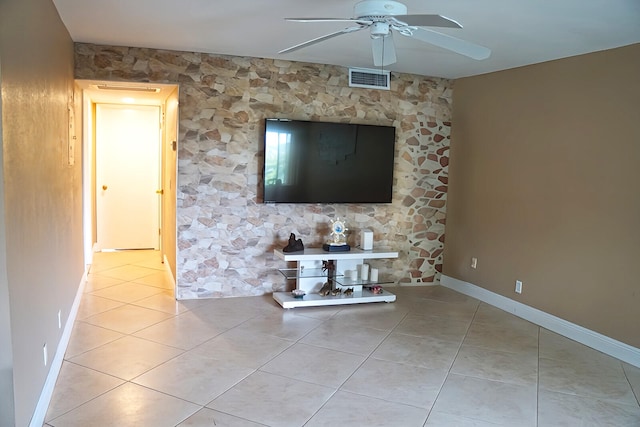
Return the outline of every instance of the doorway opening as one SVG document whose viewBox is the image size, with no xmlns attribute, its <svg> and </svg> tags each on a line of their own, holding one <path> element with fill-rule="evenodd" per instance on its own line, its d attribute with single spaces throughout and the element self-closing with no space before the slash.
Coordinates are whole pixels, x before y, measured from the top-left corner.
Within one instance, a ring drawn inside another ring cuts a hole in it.
<svg viewBox="0 0 640 427">
<path fill-rule="evenodd" d="M 178 85 L 84 80 L 75 81 L 82 93 L 84 251 L 87 264 L 91 264 L 94 252 L 105 250 L 134 249 L 155 249 L 160 260 L 176 282 L 176 202 L 178 121 Z"/>
</svg>

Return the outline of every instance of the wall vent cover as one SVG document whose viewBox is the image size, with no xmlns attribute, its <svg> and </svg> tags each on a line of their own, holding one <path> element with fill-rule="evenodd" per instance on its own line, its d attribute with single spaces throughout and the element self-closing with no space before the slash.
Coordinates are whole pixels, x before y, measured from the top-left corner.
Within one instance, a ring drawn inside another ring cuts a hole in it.
<svg viewBox="0 0 640 427">
<path fill-rule="evenodd" d="M 349 87 L 355 87 L 390 90 L 390 71 L 385 71 L 369 69 L 353 68 L 349 68 Z"/>
</svg>

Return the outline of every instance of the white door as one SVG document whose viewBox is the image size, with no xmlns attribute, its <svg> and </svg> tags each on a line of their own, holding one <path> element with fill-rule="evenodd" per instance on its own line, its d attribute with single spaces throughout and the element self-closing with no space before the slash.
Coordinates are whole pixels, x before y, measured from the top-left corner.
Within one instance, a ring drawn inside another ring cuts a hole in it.
<svg viewBox="0 0 640 427">
<path fill-rule="evenodd" d="M 97 104 L 96 109 L 96 221 L 97 243 L 98 249 L 124 249 L 159 248 L 159 197 L 156 191 L 161 188 L 159 183 L 160 139 L 160 106 L 139 106 L 108 104 Z"/>
</svg>

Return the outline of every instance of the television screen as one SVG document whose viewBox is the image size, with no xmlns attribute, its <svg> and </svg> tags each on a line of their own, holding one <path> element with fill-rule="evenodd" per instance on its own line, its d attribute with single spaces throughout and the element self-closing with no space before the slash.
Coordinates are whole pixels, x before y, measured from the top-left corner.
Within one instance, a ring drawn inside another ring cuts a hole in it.
<svg viewBox="0 0 640 427">
<path fill-rule="evenodd" d="M 395 139 L 395 127 L 385 126 L 273 119 L 265 119 L 263 184 L 264 203 L 391 203 L 392 197 Z"/>
</svg>

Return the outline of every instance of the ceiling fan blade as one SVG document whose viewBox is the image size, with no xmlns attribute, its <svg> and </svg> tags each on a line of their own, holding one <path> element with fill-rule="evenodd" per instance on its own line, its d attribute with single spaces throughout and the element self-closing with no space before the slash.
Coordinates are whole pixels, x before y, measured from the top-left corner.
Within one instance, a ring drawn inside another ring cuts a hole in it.
<svg viewBox="0 0 640 427">
<path fill-rule="evenodd" d="M 312 22 L 345 22 L 356 23 L 364 25 L 369 25 L 373 23 L 373 21 L 364 19 L 348 18 L 285 18 L 286 21 L 307 23 Z"/>
<path fill-rule="evenodd" d="M 372 50 L 374 62 L 374 66 L 386 66 L 394 63 L 397 61 L 395 47 L 393 40 L 392 33 L 390 32 L 386 36 L 380 37 L 372 38 Z"/>
<path fill-rule="evenodd" d="M 417 14 L 415 15 L 398 15 L 392 16 L 397 20 L 405 23 L 410 26 L 442 27 L 455 28 L 462 28 L 461 24 L 454 20 L 441 15 L 427 14 Z"/>
<path fill-rule="evenodd" d="M 410 37 L 412 37 L 422 41 L 457 53 L 477 60 L 482 60 L 488 58 L 492 51 L 488 48 L 444 34 L 427 29 L 417 28 Z"/>
<path fill-rule="evenodd" d="M 292 52 L 312 45 L 332 38 L 340 35 L 358 31 L 367 27 L 363 26 L 356 27 L 349 27 L 342 30 L 309 40 L 307 41 L 293 46 L 282 50 L 278 52 L 280 54 Z"/>
</svg>

